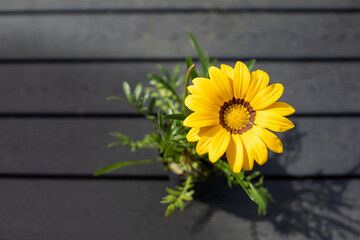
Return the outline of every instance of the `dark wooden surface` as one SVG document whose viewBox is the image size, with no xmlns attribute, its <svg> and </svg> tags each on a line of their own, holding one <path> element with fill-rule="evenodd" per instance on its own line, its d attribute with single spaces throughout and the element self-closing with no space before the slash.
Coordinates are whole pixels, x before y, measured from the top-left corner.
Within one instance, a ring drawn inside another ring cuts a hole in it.
<svg viewBox="0 0 360 240">
<path fill-rule="evenodd" d="M 360 87 L 360 2 L 355 0 L 333 1 L 288 1 L 284 0 L 238 1 L 165 1 L 159 0 L 143 1 L 93 0 L 69 1 L 27 0 L 15 1 L 0 1 L 0 137 L 1 150 L 0 155 L 0 239 L 258 239 L 360 239 L 360 153 L 359 149 Z M 118 130 L 138 140 L 151 130 L 151 123 L 135 114 L 133 109 L 121 102 L 104 100 L 107 96 L 121 95 L 121 82 L 126 79 L 133 86 L 138 82 L 148 83 L 146 73 L 157 72 L 156 62 L 172 67 L 189 54 L 194 55 L 185 32 L 192 31 L 204 47 L 213 56 L 228 64 L 234 64 L 235 60 L 258 58 L 256 67 L 269 73 L 271 82 L 284 83 L 285 91 L 282 99 L 295 107 L 297 111 L 292 118 L 297 128 L 279 135 L 284 142 L 284 154 L 271 154 L 268 163 L 258 169 L 267 175 L 266 185 L 277 202 L 270 205 L 268 216 L 257 216 L 256 207 L 239 188 L 228 189 L 220 184 L 220 191 L 198 192 L 197 200 L 190 204 L 184 212 L 177 212 L 170 218 L 163 217 L 165 206 L 159 203 L 167 186 L 172 186 L 161 165 L 132 166 L 112 174 L 105 178 L 93 178 L 92 174 L 104 166 L 121 161 L 157 157 L 157 152 L 145 150 L 134 153 L 125 148 L 107 149 L 106 144 L 114 140 L 107 133 Z"/>
</svg>

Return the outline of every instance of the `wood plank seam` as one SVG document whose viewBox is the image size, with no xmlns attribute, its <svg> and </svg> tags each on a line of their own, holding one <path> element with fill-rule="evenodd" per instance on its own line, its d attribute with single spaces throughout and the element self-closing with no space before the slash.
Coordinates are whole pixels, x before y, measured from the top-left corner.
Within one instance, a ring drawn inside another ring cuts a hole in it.
<svg viewBox="0 0 360 240">
<path fill-rule="evenodd" d="M 289 8 L 285 9 L 279 8 L 167 8 L 137 9 L 128 8 L 118 9 L 114 8 L 92 9 L 58 9 L 54 10 L 50 9 L 34 10 L 10 10 L 0 11 L 0 15 L 6 16 L 23 15 L 95 15 L 134 14 L 192 14 L 194 13 L 199 14 L 215 13 L 219 14 L 238 13 L 263 13 L 280 14 L 284 13 L 319 14 L 326 14 L 341 13 L 345 14 L 352 13 L 356 13 L 360 12 L 360 8 L 347 8 L 345 7 L 336 9 L 332 8 L 315 9 L 299 8 L 295 9 Z"/>
</svg>

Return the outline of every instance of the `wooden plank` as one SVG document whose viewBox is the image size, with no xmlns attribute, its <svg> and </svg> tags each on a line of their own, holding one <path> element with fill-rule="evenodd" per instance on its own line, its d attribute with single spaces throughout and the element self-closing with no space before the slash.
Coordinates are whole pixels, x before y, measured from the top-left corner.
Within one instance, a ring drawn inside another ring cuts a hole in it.
<svg viewBox="0 0 360 240">
<path fill-rule="evenodd" d="M 231 13 L 227 14 L 219 13 L 140 14 L 58 15 L 23 15 L 3 16 L 0 20 L 0 28 L 5 30 L 0 32 L 0 46 L 1 58 L 7 59 L 48 58 L 152 58 L 156 57 L 169 58 L 184 57 L 192 51 L 186 32 L 192 32 L 213 57 L 241 57 L 245 58 L 258 57 L 304 58 L 321 57 L 359 57 L 360 53 L 359 28 L 360 14 L 354 13 L 343 14 L 339 13 L 326 14 L 290 13 L 273 14 L 260 12 L 261 13 Z"/>
<path fill-rule="evenodd" d="M 305 1 L 297 0 L 290 1 L 282 0 L 274 0 L 270 1 L 266 0 L 258 1 L 245 0 L 241 1 L 227 0 L 221 1 L 209 0 L 205 2 L 199 1 L 184 0 L 182 1 L 169 1 L 153 0 L 149 1 L 139 0 L 128 1 L 108 0 L 99 1 L 93 0 L 56 1 L 46 0 L 24 0 L 18 1 L 6 0 L 2 0 L 0 4 L 0 10 L 50 10 L 65 9 L 106 9 L 110 8 L 123 9 L 174 9 L 202 8 L 206 9 L 219 8 L 217 9 L 232 8 L 242 9 L 253 8 L 260 8 L 271 9 L 275 8 L 284 9 L 332 9 L 345 8 L 360 7 L 359 1 L 353 0 L 344 0 L 340 1 L 330 0 Z"/>
<path fill-rule="evenodd" d="M 127 148 L 107 149 L 107 144 L 111 142 L 116 142 L 116 138 L 109 136 L 110 132 L 120 131 L 130 136 L 135 140 L 141 140 L 144 134 L 149 133 L 152 129 L 152 123 L 148 122 L 143 119 L 1 119 L 0 121 L 4 123 L 2 132 L 3 136 L 2 140 L 8 144 L 0 154 L 1 164 L 1 172 L 20 173 L 83 174 L 92 174 L 101 169 L 116 162 L 156 158 L 158 155 L 156 151 L 144 150 L 132 153 Z M 160 164 L 144 164 L 146 165 L 130 166 L 123 173 L 127 175 L 139 174 L 146 175 L 151 175 L 161 173 L 163 168 Z"/>
<path fill-rule="evenodd" d="M 0 238 L 8 239 L 139 239 L 236 239 L 240 236 L 245 239 L 356 239 L 359 235 L 360 202 L 359 198 L 360 180 L 340 181 L 269 181 L 267 186 L 276 200 L 269 208 L 268 215 L 264 217 L 258 216 L 255 205 L 245 196 L 240 188 L 236 187 L 229 190 L 226 185 L 201 196 L 187 207 L 184 212 L 176 212 L 169 219 L 162 216 L 166 207 L 158 202 L 165 194 L 165 187 L 171 185 L 168 181 L 96 181 L 12 180 L 1 179 L 0 184 L 0 194 L 5 197 L 0 198 L 0 213 L 3 220 L 0 226 Z"/>
<path fill-rule="evenodd" d="M 155 63 L 102 63 L 82 64 L 10 64 L 0 65 L 0 112 L 5 113 L 129 113 L 137 112 L 131 106 L 120 101 L 105 101 L 107 96 L 122 96 L 122 81 L 127 80 L 134 87 L 139 82 L 148 83 L 147 73 L 159 73 Z M 284 84 L 285 88 L 284 94 L 281 100 L 292 104 L 298 113 L 360 113 L 360 105 L 355 103 L 360 102 L 360 83 L 358 79 L 360 72 L 360 62 L 292 62 L 288 63 L 259 61 L 255 66 L 269 73 L 271 83 L 279 82 Z M 170 70 L 175 64 L 162 63 Z M 224 62 L 233 66 L 235 62 Z M 186 71 L 184 66 L 182 72 Z M 341 101 L 338 100 L 341 95 Z"/>
<path fill-rule="evenodd" d="M 1 173 L 38 174 L 91 174 L 108 165 L 121 161 L 152 158 L 157 156 L 157 151 L 142 151 L 132 154 L 125 148 L 107 149 L 106 144 L 116 139 L 107 136 L 110 131 L 119 131 L 132 137 L 137 140 L 141 139 L 144 134 L 149 133 L 152 129 L 152 123 L 144 119 L 33 119 L 7 119 L 1 118 L 0 123 L 1 140 L 0 163 Z M 360 142 L 360 135 L 358 131 L 359 118 L 318 118 L 310 117 L 308 118 L 293 118 L 296 128 L 286 133 L 278 134 L 284 142 L 284 154 L 271 154 L 268 163 L 258 169 L 267 175 L 296 176 L 329 175 L 355 175 L 360 173 L 359 163 L 360 151 L 356 143 Z M 161 166 L 151 164 L 144 166 L 132 166 L 120 170 L 115 174 L 126 175 L 150 175 L 155 174 L 166 175 Z"/>
</svg>

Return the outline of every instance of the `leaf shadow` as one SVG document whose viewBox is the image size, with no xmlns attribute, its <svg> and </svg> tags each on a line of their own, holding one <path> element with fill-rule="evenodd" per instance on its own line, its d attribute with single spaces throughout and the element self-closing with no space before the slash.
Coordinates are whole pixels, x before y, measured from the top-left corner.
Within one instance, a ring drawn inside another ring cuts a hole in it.
<svg viewBox="0 0 360 240">
<path fill-rule="evenodd" d="M 323 240 L 340 239 L 353 239 L 360 235 L 360 221 L 355 219 L 353 214 L 360 215 L 360 201 L 353 195 L 349 196 L 348 186 L 350 181 L 346 179 L 332 180 L 317 178 L 309 180 L 303 179 L 275 178 L 265 181 L 265 185 L 274 198 L 276 203 L 270 203 L 268 207 L 268 212 L 266 216 L 261 216 L 257 215 L 257 207 L 248 197 L 239 186 L 228 188 L 225 179 L 222 180 L 216 179 L 212 181 L 204 182 L 195 186 L 196 195 L 194 200 L 204 203 L 208 205 L 208 210 L 197 220 L 192 229 L 194 233 L 201 231 L 210 217 L 216 211 L 220 209 L 234 215 L 243 220 L 251 222 L 251 228 L 253 239 L 259 239 L 259 235 L 261 231 L 260 226 L 265 223 L 270 223 L 277 234 L 285 239 L 290 239 L 295 236 L 300 235 L 308 239 Z M 286 152 L 289 164 L 298 160 L 302 147 L 302 140 L 305 135 L 294 129 L 291 134 L 287 134 L 283 140 L 288 144 Z M 286 176 L 286 164 L 283 164 L 279 161 L 271 159 L 272 165 L 280 175 Z M 352 174 L 358 171 L 360 163 L 347 173 Z"/>
</svg>

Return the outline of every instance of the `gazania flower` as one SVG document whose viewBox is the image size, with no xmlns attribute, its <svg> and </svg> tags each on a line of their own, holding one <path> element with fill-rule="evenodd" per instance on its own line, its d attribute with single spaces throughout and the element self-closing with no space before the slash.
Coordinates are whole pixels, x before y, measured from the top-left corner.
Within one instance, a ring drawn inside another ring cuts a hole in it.
<svg viewBox="0 0 360 240">
<path fill-rule="evenodd" d="M 185 119 L 183 124 L 191 129 L 187 135 L 187 140 L 191 142 L 197 142 L 196 150 L 199 155 L 208 153 L 210 162 L 215 162 L 225 154 L 228 162 L 232 170 L 237 173 L 243 169 L 248 171 L 253 169 L 254 159 L 260 166 L 268 160 L 268 149 L 279 154 L 283 151 L 282 141 L 270 131 L 283 132 L 294 127 L 293 123 L 285 117 L 292 114 L 296 111 L 289 104 L 277 101 L 281 96 L 284 89 L 282 84 L 277 83 L 267 86 L 269 82 L 268 74 L 260 70 L 250 73 L 246 65 L 241 62 L 237 62 L 234 68 L 226 65 L 221 65 L 221 69 L 210 67 L 209 72 L 210 79 L 204 78 L 195 78 L 192 85 L 187 88 L 192 95 L 186 96 L 185 105 L 194 112 Z"/>
</svg>

